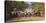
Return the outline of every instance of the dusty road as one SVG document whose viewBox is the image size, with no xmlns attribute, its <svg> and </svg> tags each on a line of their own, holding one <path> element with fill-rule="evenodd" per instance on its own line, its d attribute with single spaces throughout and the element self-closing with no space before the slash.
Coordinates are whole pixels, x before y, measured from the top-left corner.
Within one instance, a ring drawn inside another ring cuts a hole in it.
<svg viewBox="0 0 46 23">
<path fill-rule="evenodd" d="M 20 19 L 24 20 L 31 19 L 31 21 L 41 21 L 45 19 L 44 17 L 23 17 L 25 18 L 21 17 Z M 11 20 L 6 21 L 6 23 L 12 23 L 16 21 L 16 18 L 12 18 Z"/>
</svg>

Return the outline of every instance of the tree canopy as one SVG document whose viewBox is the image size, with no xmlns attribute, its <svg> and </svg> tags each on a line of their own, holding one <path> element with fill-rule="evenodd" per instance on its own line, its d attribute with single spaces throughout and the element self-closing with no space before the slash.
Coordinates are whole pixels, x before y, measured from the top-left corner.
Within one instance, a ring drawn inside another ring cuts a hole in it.
<svg viewBox="0 0 46 23">
<path fill-rule="evenodd" d="M 32 4 L 33 8 L 37 11 L 45 9 L 44 8 L 44 3 L 35 2 L 33 3 Z"/>
<path fill-rule="evenodd" d="M 22 1 L 7 1 L 5 2 L 6 6 L 6 12 L 9 13 L 12 11 L 13 11 L 14 7 L 15 8 L 18 10 L 23 10 L 25 7 L 25 3 Z"/>
</svg>

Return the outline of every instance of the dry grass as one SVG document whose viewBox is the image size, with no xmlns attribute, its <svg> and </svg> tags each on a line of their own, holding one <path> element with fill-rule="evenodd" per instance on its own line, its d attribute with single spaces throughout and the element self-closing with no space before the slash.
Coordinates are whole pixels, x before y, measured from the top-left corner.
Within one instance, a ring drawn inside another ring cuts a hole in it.
<svg viewBox="0 0 46 23">
<path fill-rule="evenodd" d="M 32 19 L 28 17 L 18 17 L 20 18 L 16 18 L 16 22 L 28 21 L 32 21 Z"/>
</svg>

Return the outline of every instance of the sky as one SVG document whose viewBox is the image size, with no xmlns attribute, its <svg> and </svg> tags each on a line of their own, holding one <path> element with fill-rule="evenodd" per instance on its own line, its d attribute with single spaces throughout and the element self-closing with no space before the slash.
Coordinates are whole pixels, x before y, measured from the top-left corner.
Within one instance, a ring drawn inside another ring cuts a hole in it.
<svg viewBox="0 0 46 23">
<path fill-rule="evenodd" d="M 31 5 L 31 1 L 24 1 L 25 3 Z"/>
<path fill-rule="evenodd" d="M 31 0 L 22 0 L 24 1 L 31 2 Z"/>
</svg>

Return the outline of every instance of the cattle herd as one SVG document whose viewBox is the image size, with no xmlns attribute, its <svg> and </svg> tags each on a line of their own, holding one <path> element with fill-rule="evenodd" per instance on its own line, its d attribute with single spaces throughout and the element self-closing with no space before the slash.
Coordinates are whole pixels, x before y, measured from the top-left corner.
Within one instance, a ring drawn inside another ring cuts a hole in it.
<svg viewBox="0 0 46 23">
<path fill-rule="evenodd" d="M 15 11 L 14 13 L 14 11 L 11 13 L 6 15 L 6 20 L 10 18 L 14 18 L 21 17 L 43 17 L 45 15 L 41 16 L 41 13 L 39 12 L 34 12 L 36 13 L 32 12 L 33 13 L 27 12 L 19 11 Z"/>
<path fill-rule="evenodd" d="M 35 12 L 37 13 L 31 12 L 33 13 L 27 12 L 18 11 L 16 12 L 12 12 L 12 16 L 15 17 L 26 17 L 37 16 L 41 16 L 40 12 Z"/>
</svg>

